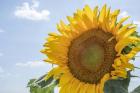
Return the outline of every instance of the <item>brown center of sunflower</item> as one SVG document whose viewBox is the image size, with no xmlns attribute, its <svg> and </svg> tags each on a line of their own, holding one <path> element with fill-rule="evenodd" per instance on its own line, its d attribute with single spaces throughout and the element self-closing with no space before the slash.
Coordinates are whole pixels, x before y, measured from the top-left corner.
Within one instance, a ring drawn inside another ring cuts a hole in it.
<svg viewBox="0 0 140 93">
<path fill-rule="evenodd" d="M 72 41 L 70 47 L 69 46 L 68 59 L 68 66 L 70 69 L 70 70 L 74 77 L 75 77 L 81 81 L 93 84 L 94 83 L 98 83 L 105 74 L 110 72 L 113 70 L 112 65 L 114 61 L 116 54 L 115 50 L 114 48 L 116 44 L 116 40 L 114 39 L 110 41 L 108 41 L 113 35 L 107 32 L 105 32 L 102 30 L 96 29 L 98 30 L 92 29 L 88 31 L 87 31 L 81 35 L 77 38 Z"/>
</svg>

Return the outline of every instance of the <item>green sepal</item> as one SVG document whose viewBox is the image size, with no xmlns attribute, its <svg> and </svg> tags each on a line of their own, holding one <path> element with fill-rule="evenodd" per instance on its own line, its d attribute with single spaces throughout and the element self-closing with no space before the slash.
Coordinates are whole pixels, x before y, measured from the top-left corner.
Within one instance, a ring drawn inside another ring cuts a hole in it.
<svg viewBox="0 0 140 93">
<path fill-rule="evenodd" d="M 121 52 L 122 54 L 126 54 L 131 53 L 129 52 L 133 49 L 132 48 L 136 46 L 135 44 L 129 44 L 128 46 L 124 47 L 124 48 Z"/>
<path fill-rule="evenodd" d="M 121 78 L 116 79 L 112 80 L 108 80 L 105 84 L 104 89 L 104 93 L 128 93 L 128 88 L 130 80 L 130 72 L 128 72 L 128 78 L 125 79 Z"/>
</svg>

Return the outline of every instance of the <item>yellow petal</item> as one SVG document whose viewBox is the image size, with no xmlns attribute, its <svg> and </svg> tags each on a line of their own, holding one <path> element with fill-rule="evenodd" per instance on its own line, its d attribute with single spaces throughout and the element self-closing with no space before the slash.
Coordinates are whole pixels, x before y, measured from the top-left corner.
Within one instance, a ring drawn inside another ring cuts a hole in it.
<svg viewBox="0 0 140 93">
<path fill-rule="evenodd" d="M 128 59 L 125 55 L 121 55 L 121 56 L 115 59 L 113 66 L 115 69 L 124 69 L 129 68 L 127 69 L 133 70 L 134 69 L 134 65 L 130 63 L 129 62 L 130 58 L 128 61 Z"/>
<path fill-rule="evenodd" d="M 87 29 L 86 24 L 85 26 L 83 19 L 82 21 L 82 17 L 81 17 L 76 13 L 75 12 L 74 17 L 77 22 L 77 25 L 81 28 L 78 28 L 80 32 L 81 31 L 85 31 Z"/>
<path fill-rule="evenodd" d="M 99 91 L 100 87 L 99 86 L 101 85 L 97 84 L 96 87 L 96 93 L 101 93 Z"/>
<path fill-rule="evenodd" d="M 64 86 L 68 86 L 66 88 L 66 93 L 73 93 L 75 91 L 71 89 L 73 88 L 71 87 L 75 87 L 71 85 L 73 85 L 74 82 L 75 84 L 74 79 L 74 78 Z"/>
<path fill-rule="evenodd" d="M 76 14 L 81 18 L 82 18 L 83 12 L 82 10 L 78 9 L 77 10 Z"/>
<path fill-rule="evenodd" d="M 107 75 L 106 73 L 101 81 L 102 83 L 105 82 L 110 79 L 110 74 L 108 72 Z"/>
<path fill-rule="evenodd" d="M 108 8 L 106 12 L 106 18 L 110 19 L 109 18 L 110 16 L 110 12 L 111 8 Z"/>
<path fill-rule="evenodd" d="M 104 83 L 100 83 L 99 88 L 99 93 L 104 93 Z"/>
<path fill-rule="evenodd" d="M 116 76 L 124 78 L 128 77 L 127 76 L 127 71 L 123 69 L 119 70 L 116 70 L 111 72 L 112 77 L 113 76 Z"/>
<path fill-rule="evenodd" d="M 95 84 L 90 84 L 89 83 L 88 88 L 86 93 L 96 93 Z"/>
<path fill-rule="evenodd" d="M 97 18 L 98 12 L 98 6 L 96 6 L 93 11 L 93 18 Z M 94 21 L 94 20 L 93 19 L 93 21 Z"/>
<path fill-rule="evenodd" d="M 67 63 L 68 58 L 65 56 L 62 55 L 64 54 L 57 55 L 56 53 L 52 52 L 47 52 L 47 54 L 48 58 L 49 58 L 55 61 L 61 62 L 63 64 Z"/>
<path fill-rule="evenodd" d="M 58 93 L 68 93 L 66 91 L 66 87 L 68 86 L 64 86 L 60 88 L 60 92 Z"/>
<path fill-rule="evenodd" d="M 92 23 L 93 19 L 92 21 L 93 16 L 93 13 L 91 9 L 87 4 L 84 9 L 84 12 L 90 20 Z"/>
<path fill-rule="evenodd" d="M 129 60 L 131 60 L 127 58 L 126 55 L 128 54 L 123 54 L 125 55 L 121 54 L 119 58 L 123 63 L 128 63 Z"/>
<path fill-rule="evenodd" d="M 104 23 L 107 31 L 110 32 L 111 32 L 110 23 L 110 17 L 109 19 L 110 15 L 110 8 L 108 8 L 107 11 L 105 21 Z"/>
<path fill-rule="evenodd" d="M 115 28 L 117 20 L 117 17 L 120 12 L 120 10 L 115 10 L 114 12 L 110 14 L 111 19 L 110 22 L 111 20 L 110 24 L 110 28 L 113 34 L 117 33 L 115 31 L 113 32 L 114 27 Z"/>
<path fill-rule="evenodd" d="M 120 58 L 116 58 L 114 61 L 114 65 L 119 66 L 121 66 L 122 62 L 121 62 Z"/>
<path fill-rule="evenodd" d="M 45 59 L 42 61 L 47 62 L 53 64 L 57 64 L 62 65 L 61 61 L 60 63 L 52 60 L 48 58 L 46 59 Z"/>
<path fill-rule="evenodd" d="M 136 53 L 140 51 L 140 46 L 137 46 L 135 47 L 131 49 L 133 50 L 129 51 L 131 52 L 124 56 L 128 59 L 132 59 L 136 54 Z"/>
<path fill-rule="evenodd" d="M 49 36 L 46 40 L 49 42 L 56 40 L 58 37 L 59 36 L 55 37 L 57 36 L 53 37 L 55 36 Z"/>
<path fill-rule="evenodd" d="M 71 92 L 70 88 L 71 89 L 74 78 L 72 78 L 72 79 L 68 81 L 65 85 L 61 86 L 59 87 L 61 87 L 60 92 L 61 93 L 61 92 L 64 93 L 71 93 L 70 90 Z"/>
<path fill-rule="evenodd" d="M 134 69 L 134 65 L 130 63 L 127 63 L 123 65 L 130 70 L 133 70 Z"/>
<path fill-rule="evenodd" d="M 118 16 L 120 12 L 120 10 L 115 10 L 112 14 L 112 16 Z"/>
<path fill-rule="evenodd" d="M 103 23 L 101 22 L 103 22 L 106 15 L 106 5 L 104 5 L 100 13 L 99 18 L 99 22 Z"/>
<path fill-rule="evenodd" d="M 80 93 L 81 89 L 81 88 L 83 85 L 83 83 L 79 81 L 79 85 L 77 87 L 75 92 L 78 93 Z"/>
<path fill-rule="evenodd" d="M 117 37 L 119 40 L 125 38 L 129 36 L 136 31 L 136 27 L 132 27 L 134 28 L 129 28 L 124 30 L 119 33 Z"/>
<path fill-rule="evenodd" d="M 128 24 L 119 29 L 116 33 L 116 37 L 120 35 L 123 31 L 127 30 L 129 27 L 133 25 L 134 24 Z"/>
<path fill-rule="evenodd" d="M 74 28 L 71 30 L 75 30 L 73 31 L 78 32 L 80 28 L 74 18 L 70 16 L 67 16 L 67 18 L 70 23 L 71 28 Z"/>
<path fill-rule="evenodd" d="M 105 93 L 103 92 L 104 88 L 105 82 L 109 80 L 110 78 L 110 77 L 109 73 L 108 73 L 104 75 L 100 82 L 100 86 L 99 89 L 100 87 L 99 91 L 101 92 L 98 93 Z"/>
<path fill-rule="evenodd" d="M 97 28 L 98 28 L 98 7 L 96 6 L 93 11 L 93 17 L 92 21 L 93 19 L 93 24 L 94 26 L 92 27 Z"/>
<path fill-rule="evenodd" d="M 59 85 L 62 86 L 66 84 L 73 78 L 69 73 L 66 73 L 62 75 L 60 79 Z"/>
<path fill-rule="evenodd" d="M 77 10 L 77 11 L 76 15 L 79 16 L 82 21 L 82 25 L 84 21 L 84 28 L 88 29 L 87 28 L 89 29 L 93 27 L 92 22 L 93 22 L 92 17 L 93 19 L 93 13 L 89 6 L 87 4 L 84 9 L 83 8 L 83 12 L 82 10 Z M 80 28 L 82 27 L 81 25 Z M 85 28 L 85 26 L 86 26 L 86 27 Z M 84 29 L 83 28 L 83 30 L 84 30 Z"/>
<path fill-rule="evenodd" d="M 78 93 L 79 87 L 80 89 L 80 81 L 79 81 L 76 79 L 74 79 L 73 84 L 70 86 L 72 86 L 70 90 L 72 90 L 71 93 Z"/>
<path fill-rule="evenodd" d="M 47 34 L 50 36 L 54 36 L 55 37 L 60 36 L 56 33 L 50 32 L 52 33 Z"/>
<path fill-rule="evenodd" d="M 47 74 L 45 78 L 46 80 L 52 76 L 57 78 L 57 76 L 58 76 L 62 73 L 64 72 L 63 68 L 59 67 L 56 67 L 54 68 Z"/>
<path fill-rule="evenodd" d="M 80 88 L 79 93 L 86 93 L 88 88 L 88 84 L 82 83 L 81 87 Z"/>
<path fill-rule="evenodd" d="M 123 22 L 127 20 L 129 17 L 130 19 L 129 15 L 128 17 L 125 17 L 120 20 L 117 24 L 113 32 L 117 32 L 120 28 L 121 27 Z"/>
<path fill-rule="evenodd" d="M 140 39 L 136 37 L 131 37 L 133 36 L 129 37 L 125 37 L 127 38 L 121 40 L 116 44 L 115 49 L 118 53 L 117 55 L 121 55 L 120 54 L 123 48 L 129 44 L 136 43 L 139 41 L 140 41 Z"/>
<path fill-rule="evenodd" d="M 57 28 L 59 32 L 67 37 L 69 37 L 69 35 L 68 31 L 70 30 L 66 24 L 65 24 L 61 19 L 60 24 L 57 24 Z"/>
<path fill-rule="evenodd" d="M 88 17 L 88 16 L 84 14 L 83 13 L 82 18 L 87 28 L 90 29 L 94 27 L 95 27 L 92 22 Z"/>
</svg>

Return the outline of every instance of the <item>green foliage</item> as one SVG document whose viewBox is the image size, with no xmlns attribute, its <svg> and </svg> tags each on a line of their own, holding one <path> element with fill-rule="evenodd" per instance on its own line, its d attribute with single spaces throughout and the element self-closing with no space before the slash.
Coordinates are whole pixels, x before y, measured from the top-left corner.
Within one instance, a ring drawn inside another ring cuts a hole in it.
<svg viewBox="0 0 140 93">
<path fill-rule="evenodd" d="M 131 93 L 140 93 L 140 86 L 138 86 L 138 87 L 134 89 Z"/>
<path fill-rule="evenodd" d="M 30 93 L 54 93 L 54 89 L 57 84 L 55 83 L 53 83 L 53 84 L 47 87 L 44 87 L 42 88 L 38 86 L 30 86 Z"/>
<path fill-rule="evenodd" d="M 128 93 L 128 89 L 129 81 L 128 79 L 123 79 L 125 80 L 110 80 L 106 82 L 104 90 L 105 93 Z"/>
<path fill-rule="evenodd" d="M 44 78 L 46 75 L 42 76 L 41 78 L 37 79 L 31 79 L 29 82 L 27 87 L 31 88 L 30 89 L 30 93 L 54 93 L 54 89 L 57 85 L 59 81 L 58 80 L 54 80 L 53 77 L 51 77 L 47 80 L 44 79 Z"/>
<path fill-rule="evenodd" d="M 128 88 L 130 80 L 130 75 L 131 77 L 130 72 L 128 72 L 128 78 L 124 79 L 120 78 L 116 80 L 110 80 L 105 83 L 104 92 L 105 93 L 128 93 Z"/>
</svg>

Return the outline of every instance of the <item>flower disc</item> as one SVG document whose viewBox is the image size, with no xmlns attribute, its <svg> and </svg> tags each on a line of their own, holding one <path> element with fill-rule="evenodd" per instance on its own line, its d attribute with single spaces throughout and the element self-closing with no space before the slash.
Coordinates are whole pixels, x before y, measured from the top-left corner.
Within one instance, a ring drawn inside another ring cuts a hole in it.
<svg viewBox="0 0 140 93">
<path fill-rule="evenodd" d="M 114 48 L 116 44 L 116 40 L 114 39 L 110 41 L 107 41 L 113 36 L 109 33 L 105 33 L 107 32 L 97 29 L 92 29 L 84 33 L 78 37 L 74 40 L 72 42 L 70 48 L 69 46 L 69 51 L 68 55 L 69 63 L 68 65 L 73 75 L 80 80 L 84 82 L 93 83 L 98 83 L 100 80 L 104 75 L 112 70 L 112 65 L 116 56 L 115 48 Z"/>
</svg>

